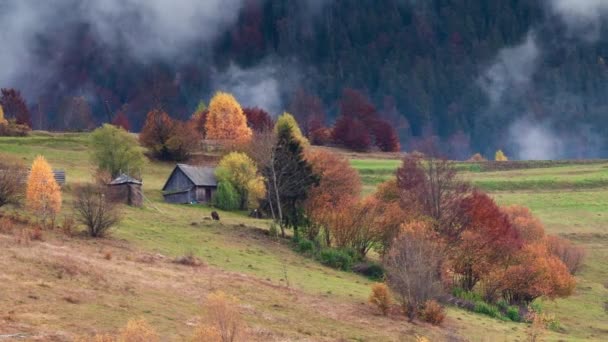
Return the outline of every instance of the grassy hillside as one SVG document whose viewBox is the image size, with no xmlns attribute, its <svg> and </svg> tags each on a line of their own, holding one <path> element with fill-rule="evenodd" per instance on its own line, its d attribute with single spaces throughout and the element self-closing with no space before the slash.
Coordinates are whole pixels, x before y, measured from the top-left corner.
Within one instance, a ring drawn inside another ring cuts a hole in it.
<svg viewBox="0 0 608 342">
<path fill-rule="evenodd" d="M 204 206 L 169 205 L 162 202 L 160 188 L 172 169 L 172 164 L 150 163 L 144 170 L 144 189 L 146 200 L 144 208 L 126 208 L 123 221 L 110 239 L 92 240 L 78 237 L 69 239 L 60 234 L 46 233 L 42 242 L 16 243 L 12 236 L 0 234 L 0 334 L 22 333 L 29 338 L 69 340 L 73 334 L 116 330 L 132 317 L 144 317 L 157 327 L 165 341 L 179 340 L 188 336 L 196 322 L 201 319 L 201 304 L 207 293 L 220 288 L 238 297 L 253 340 L 302 340 L 403 341 L 414 340 L 416 335 L 428 336 L 433 340 L 444 340 L 459 337 L 473 341 L 524 340 L 527 325 L 503 322 L 457 309 L 449 309 L 448 321 L 440 328 L 380 316 L 366 304 L 371 282 L 364 277 L 327 268 L 292 251 L 286 243 L 270 239 L 265 233 L 268 221 L 250 219 L 243 213 L 220 212 L 222 220 L 219 224 L 206 219 L 212 209 Z M 608 234 L 603 231 L 608 215 L 605 203 L 608 199 L 608 190 L 601 187 L 603 164 L 562 166 L 540 170 L 532 169 L 497 172 L 465 172 L 475 182 L 525 182 L 547 171 L 550 178 L 562 182 L 596 182 L 593 188 L 552 189 L 549 185 L 539 191 L 529 189 L 492 192 L 501 203 L 517 203 L 528 205 L 546 224 L 550 232 L 565 235 L 589 247 L 591 253 L 586 266 L 580 276 L 576 296 L 543 305 L 560 320 L 563 332 L 547 332 L 548 340 L 600 340 L 608 338 L 608 325 L 602 303 L 608 299 L 607 280 Z M 0 151 L 18 156 L 28 163 L 38 154 L 45 155 L 53 167 L 66 169 L 68 184 L 64 190 L 64 213 L 69 214 L 71 183 L 90 181 L 91 166 L 87 155 L 87 138 L 85 134 L 67 134 L 55 135 L 38 133 L 29 138 L 0 138 Z M 379 178 L 388 178 L 400 162 L 393 160 L 358 160 L 351 161 L 364 177 L 367 191 L 372 191 Z M 194 268 L 171 263 L 172 259 L 190 252 L 204 260 L 206 267 Z M 18 207 L 4 211 L 22 211 Z"/>
</svg>

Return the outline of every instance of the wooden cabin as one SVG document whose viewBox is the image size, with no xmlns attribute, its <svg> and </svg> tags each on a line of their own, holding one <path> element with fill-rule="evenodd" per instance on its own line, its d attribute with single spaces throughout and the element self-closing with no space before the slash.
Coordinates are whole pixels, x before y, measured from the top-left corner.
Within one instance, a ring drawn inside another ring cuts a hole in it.
<svg viewBox="0 0 608 342">
<path fill-rule="evenodd" d="M 215 168 L 182 164 L 177 164 L 162 189 L 165 201 L 171 203 L 209 203 L 217 189 L 217 181 L 215 175 Z"/>
<path fill-rule="evenodd" d="M 143 205 L 143 200 L 142 181 L 135 179 L 125 174 L 120 175 L 108 184 L 108 194 L 113 202 L 124 203 L 131 206 L 140 207 Z"/>
</svg>

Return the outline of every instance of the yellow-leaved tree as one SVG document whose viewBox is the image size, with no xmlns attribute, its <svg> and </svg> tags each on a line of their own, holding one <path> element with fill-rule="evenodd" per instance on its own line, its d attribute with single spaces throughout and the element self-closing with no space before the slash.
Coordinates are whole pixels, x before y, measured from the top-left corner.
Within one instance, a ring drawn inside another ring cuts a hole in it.
<svg viewBox="0 0 608 342">
<path fill-rule="evenodd" d="M 209 112 L 206 121 L 205 127 L 207 139 L 227 141 L 233 141 L 241 143 L 249 141 L 252 135 L 252 131 L 247 125 L 247 120 L 240 105 L 235 98 L 231 94 L 223 92 L 217 92 L 211 100 L 208 108 Z"/>
<path fill-rule="evenodd" d="M 32 165 L 30 174 L 27 181 L 26 198 L 27 208 L 39 217 L 44 227 L 48 218 L 53 222 L 56 215 L 61 210 L 61 191 L 59 186 L 56 181 L 51 167 L 43 156 L 37 156 Z"/>
<path fill-rule="evenodd" d="M 293 137 L 304 147 L 308 147 L 310 144 L 307 138 L 303 135 L 299 126 L 294 116 L 287 112 L 285 112 L 279 116 L 276 122 L 275 127 L 275 133 L 279 131 L 279 127 L 284 127 L 288 128 L 291 132 Z"/>
<path fill-rule="evenodd" d="M 0 104 L 0 125 L 8 124 L 8 122 L 5 118 L 4 116 L 4 112 L 2 107 Z"/>
<path fill-rule="evenodd" d="M 240 209 L 247 209 L 247 206 L 254 208 L 257 207 L 259 200 L 265 197 L 266 191 L 263 178 L 258 173 L 257 167 L 252 159 L 244 153 L 238 152 L 231 152 L 222 158 L 216 170 L 216 176 L 219 182 L 227 182 L 231 184 L 238 194 L 240 198 Z"/>
<path fill-rule="evenodd" d="M 495 154 L 495 161 L 508 161 L 508 157 L 504 154 L 502 150 L 497 150 Z"/>
</svg>

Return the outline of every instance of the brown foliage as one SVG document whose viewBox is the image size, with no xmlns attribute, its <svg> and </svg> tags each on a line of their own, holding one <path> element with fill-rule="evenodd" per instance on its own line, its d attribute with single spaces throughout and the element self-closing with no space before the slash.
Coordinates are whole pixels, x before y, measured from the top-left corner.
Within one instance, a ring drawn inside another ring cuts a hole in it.
<svg viewBox="0 0 608 342">
<path fill-rule="evenodd" d="M 534 217 L 529 209 L 523 206 L 517 205 L 506 206 L 501 209 L 507 216 L 511 224 L 517 231 L 519 235 L 525 242 L 529 243 L 536 242 L 542 239 L 545 235 L 543 224 L 538 218 Z"/>
<path fill-rule="evenodd" d="M 573 275 L 580 271 L 586 256 L 586 250 L 581 246 L 576 246 L 570 241 L 557 236 L 549 235 L 546 239 L 547 247 L 550 253 L 561 260 L 566 266 L 571 274 Z"/>
<path fill-rule="evenodd" d="M 387 315 L 389 310 L 392 303 L 392 299 L 390 295 L 390 292 L 386 284 L 382 283 L 376 283 L 372 285 L 372 292 L 369 297 L 368 301 L 379 309 L 381 313 L 385 316 Z"/>
<path fill-rule="evenodd" d="M 154 110 L 149 112 L 139 137 L 140 143 L 144 146 L 150 149 L 154 156 L 163 160 L 174 160 L 179 161 L 188 159 L 199 143 L 200 136 L 196 129 L 195 124 L 191 122 L 184 122 L 171 119 L 168 114 L 159 110 Z"/>
<path fill-rule="evenodd" d="M 311 165 L 314 173 L 320 177 L 320 182 L 310 190 L 305 203 L 305 209 L 308 215 L 312 219 L 314 227 L 309 228 L 309 239 L 314 239 L 319 231 L 315 227 L 322 226 L 326 228 L 327 233 L 327 215 L 329 215 L 345 203 L 357 198 L 359 196 L 362 186 L 358 172 L 351 167 L 347 159 L 341 157 L 336 154 L 323 150 L 307 151 L 306 158 Z M 329 239 L 328 234 L 325 238 Z"/>
<path fill-rule="evenodd" d="M 199 258 L 195 256 L 193 252 L 188 252 L 188 253 L 180 257 L 176 258 L 173 262 L 177 264 L 194 267 L 200 267 L 204 265 L 203 261 Z"/>
<path fill-rule="evenodd" d="M 78 186 L 75 191 L 75 197 L 73 206 L 79 221 L 86 226 L 88 234 L 92 237 L 102 237 L 107 233 L 109 229 L 116 225 L 120 220 L 120 212 L 118 206 L 112 202 L 110 198 L 107 194 L 107 187 L 88 184 L 86 185 Z"/>
<path fill-rule="evenodd" d="M 20 125 L 25 125 L 31 128 L 32 126 L 30 114 L 25 101 L 18 90 L 11 88 L 6 89 L 4 88 L 0 90 L 0 105 L 3 107 L 6 119 L 15 119 L 16 123 Z"/>
<path fill-rule="evenodd" d="M 428 323 L 435 325 L 439 325 L 445 320 L 446 314 L 444 307 L 435 300 L 429 300 L 424 303 L 424 306 L 420 309 L 419 314 L 420 318 L 424 321 Z"/>
<path fill-rule="evenodd" d="M 397 186 L 400 192 L 401 203 L 405 211 L 411 214 L 422 214 L 431 218 L 435 221 L 434 228 L 440 235 L 449 241 L 457 241 L 463 227 L 459 222 L 462 218 L 461 202 L 470 192 L 470 184 L 458 180 L 456 168 L 449 161 L 442 159 L 428 158 L 424 160 L 418 157 L 408 156 L 403 161 L 402 165 L 397 171 Z"/>
<path fill-rule="evenodd" d="M 243 112 L 247 119 L 247 125 L 254 131 L 260 132 L 269 131 L 273 129 L 274 123 L 272 119 L 268 113 L 262 109 L 257 107 L 252 108 L 243 108 Z"/>
<path fill-rule="evenodd" d="M 418 311 L 426 301 L 435 298 L 441 294 L 442 288 L 439 277 L 439 271 L 443 256 L 443 247 L 428 232 L 420 231 L 405 231 L 393 243 L 390 250 L 384 257 L 384 263 L 388 284 L 397 296 L 410 321 L 414 319 Z"/>
<path fill-rule="evenodd" d="M 218 329 L 214 327 L 202 324 L 199 324 L 195 329 L 192 337 L 190 342 L 223 342 L 220 333 Z"/>
<path fill-rule="evenodd" d="M 521 248 L 523 243 L 515 229 L 509 222 L 508 218 L 488 195 L 476 191 L 461 202 L 461 207 L 463 214 L 463 220 L 461 224 L 464 230 L 451 257 L 455 270 L 461 277 L 461 287 L 467 290 L 472 290 L 475 284 L 485 275 L 505 264 Z"/>
<path fill-rule="evenodd" d="M 359 119 L 348 116 L 341 116 L 336 122 L 332 132 L 332 138 L 334 142 L 356 151 L 365 151 L 369 149 L 371 145 L 371 135 L 365 123 Z"/>
<path fill-rule="evenodd" d="M 125 113 L 124 111 L 119 111 L 116 115 L 112 121 L 112 125 L 123 129 L 128 132 L 129 130 L 130 132 L 130 124 L 128 118 Z"/>
<path fill-rule="evenodd" d="M 565 264 L 556 257 L 552 255 L 550 255 L 545 245 L 541 243 L 537 243 L 525 246 L 522 252 L 517 256 L 518 262 L 504 270 L 498 270 L 500 281 L 500 288 L 505 298 L 513 303 L 530 303 L 536 298 L 543 296 L 550 299 L 569 296 L 573 293 L 576 283 L 575 279 L 569 272 Z"/>
<path fill-rule="evenodd" d="M 388 122 L 384 120 L 376 119 L 373 125 L 373 133 L 376 145 L 381 151 L 386 152 L 397 152 L 401 149 L 398 136 L 393 126 Z"/>
<path fill-rule="evenodd" d="M 0 158 L 0 207 L 1 207 L 7 204 L 13 204 L 17 203 L 23 194 L 24 188 L 22 180 L 26 174 L 26 170 L 23 164 L 17 159 L 12 157 L 1 155 Z"/>
<path fill-rule="evenodd" d="M 117 341 L 120 342 L 154 342 L 160 340 L 158 335 L 154 328 L 144 319 L 138 319 L 136 320 L 129 320 L 127 324 L 121 331 Z"/>
</svg>

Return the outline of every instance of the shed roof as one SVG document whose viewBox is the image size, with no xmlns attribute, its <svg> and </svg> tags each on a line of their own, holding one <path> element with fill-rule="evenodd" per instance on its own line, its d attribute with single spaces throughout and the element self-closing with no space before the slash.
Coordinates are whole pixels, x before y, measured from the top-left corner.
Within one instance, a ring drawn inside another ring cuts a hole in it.
<svg viewBox="0 0 608 342">
<path fill-rule="evenodd" d="M 167 185 L 167 184 L 176 171 L 179 170 L 196 186 L 217 186 L 217 181 L 215 175 L 215 168 L 212 167 L 196 166 L 184 164 L 177 164 L 175 168 L 169 177 L 166 184 L 163 188 L 164 191 Z"/>
<path fill-rule="evenodd" d="M 138 180 L 127 175 L 123 173 L 110 182 L 110 185 L 114 185 L 127 184 L 129 183 L 141 185 L 143 181 Z"/>
</svg>

